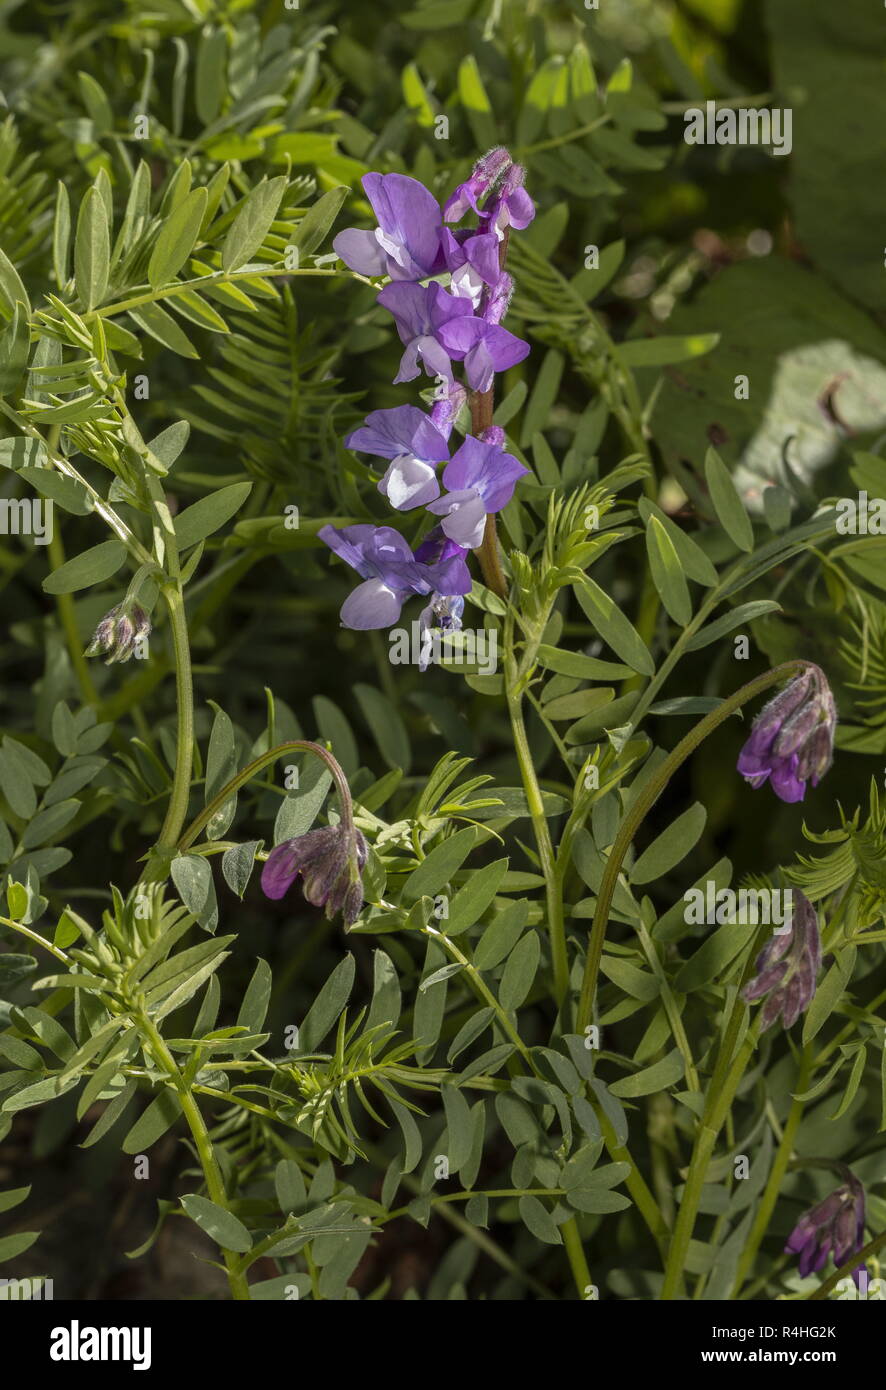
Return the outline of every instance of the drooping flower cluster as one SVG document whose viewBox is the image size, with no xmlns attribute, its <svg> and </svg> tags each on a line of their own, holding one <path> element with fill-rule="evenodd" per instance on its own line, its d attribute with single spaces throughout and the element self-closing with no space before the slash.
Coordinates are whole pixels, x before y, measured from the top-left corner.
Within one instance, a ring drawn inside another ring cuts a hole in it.
<svg viewBox="0 0 886 1390">
<path fill-rule="evenodd" d="M 364 579 L 341 609 L 342 624 L 355 629 L 383 628 L 395 622 L 405 601 L 414 594 L 429 598 L 419 621 L 423 629 L 459 630 L 464 599 L 472 584 L 466 554 L 482 544 L 487 518 L 505 508 L 526 467 L 505 451 L 503 430 L 490 425 L 451 448 L 450 441 L 459 413 L 468 400 L 492 391 L 495 374 L 521 362 L 529 352 L 528 344 L 501 326 L 514 286 L 504 267 L 510 229 L 523 230 L 534 217 L 534 205 L 523 187 L 523 171 L 503 148 L 495 148 L 477 162 L 469 179 L 454 190 L 443 210 L 421 182 L 402 174 L 367 174 L 362 183 L 379 225 L 375 230 L 346 229 L 335 238 L 334 250 L 350 269 L 367 276 L 389 278 L 377 301 L 391 313 L 404 348 L 395 383 L 412 381 L 423 371 L 437 383 L 430 413 L 410 404 L 373 411 L 345 441 L 348 447 L 388 462 L 377 487 L 397 512 L 423 508 L 438 520 L 414 552 L 394 528 L 365 525 L 322 528 L 319 537 Z M 475 228 L 454 228 L 469 212 L 477 218 Z M 464 384 L 456 379 L 456 363 L 462 367 Z"/>
<path fill-rule="evenodd" d="M 821 942 L 815 907 L 801 891 L 793 890 L 793 908 L 790 929 L 772 936 L 758 956 L 755 965 L 755 976 L 743 987 L 742 996 L 748 1003 L 766 997 L 760 1016 L 760 1032 L 769 1028 L 781 1014 L 784 1028 L 790 1028 L 807 1008 L 815 995 L 817 978 L 821 963 Z"/>
<path fill-rule="evenodd" d="M 329 750 L 311 741 L 295 740 L 289 747 L 298 747 L 322 759 L 332 775 L 340 805 L 340 819 L 288 838 L 277 844 L 268 855 L 262 871 L 261 886 L 266 897 L 275 900 L 283 898 L 297 879 L 301 878 L 304 897 L 313 906 L 324 906 L 328 920 L 340 913 L 347 932 L 358 918 L 364 901 L 363 872 L 369 852 L 366 839 L 354 823 L 353 801 L 347 779 L 341 766 Z"/>
<path fill-rule="evenodd" d="M 737 769 L 754 788 L 760 788 L 768 779 L 777 796 L 786 803 L 804 800 L 807 780 L 815 787 L 831 765 L 836 724 L 836 705 L 826 677 L 819 667 L 811 663 L 767 704 L 754 722 L 750 735 L 739 756 Z"/>
<path fill-rule="evenodd" d="M 865 1191 L 863 1185 L 848 1169 L 844 1169 L 846 1181 L 821 1202 L 804 1214 L 792 1231 L 785 1247 L 785 1252 L 799 1255 L 799 1272 L 802 1277 L 823 1270 L 831 1253 L 838 1268 L 864 1246 L 865 1204 Z M 864 1265 L 859 1265 L 853 1272 L 853 1280 L 859 1287 Z"/>
<path fill-rule="evenodd" d="M 300 874 L 302 878 L 305 899 L 314 906 L 324 906 L 328 920 L 340 912 L 347 930 L 357 918 L 363 903 L 362 871 L 367 857 L 367 845 L 362 833 L 354 828 L 340 823 L 317 828 L 287 840 L 276 846 L 267 858 L 262 872 L 261 885 L 266 898 L 277 900 L 283 897 Z"/>
</svg>

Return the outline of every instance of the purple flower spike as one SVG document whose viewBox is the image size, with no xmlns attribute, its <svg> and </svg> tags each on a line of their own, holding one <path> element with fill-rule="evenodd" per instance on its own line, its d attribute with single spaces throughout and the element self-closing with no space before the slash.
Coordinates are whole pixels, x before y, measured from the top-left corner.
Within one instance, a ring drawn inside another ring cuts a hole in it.
<svg viewBox="0 0 886 1390">
<path fill-rule="evenodd" d="M 451 356 L 442 342 L 442 329 L 453 320 L 472 315 L 470 300 L 451 296 L 438 283 L 426 286 L 399 283 L 386 286 L 379 294 L 378 302 L 393 314 L 401 341 L 406 344 L 395 383 L 413 380 L 419 373 L 419 361 L 429 376 L 440 376 L 447 380 L 452 380 Z"/>
<path fill-rule="evenodd" d="M 367 276 L 387 275 L 398 281 L 420 281 L 441 270 L 440 236 L 442 225 L 440 208 L 433 196 L 418 180 L 396 173 L 387 174 L 369 173 L 361 181 L 379 224 L 375 231 L 346 228 L 333 241 L 333 249 L 349 268 Z"/>
<path fill-rule="evenodd" d="M 327 919 L 341 912 L 347 929 L 356 921 L 363 903 L 362 872 L 367 856 L 367 844 L 360 830 L 340 824 L 318 828 L 283 842 L 272 850 L 263 868 L 261 886 L 266 897 L 276 900 L 281 899 L 301 874 L 305 899 L 314 906 L 325 906 Z"/>
<path fill-rule="evenodd" d="M 754 722 L 750 735 L 739 756 L 737 769 L 754 788 L 760 788 L 768 778 L 777 796 L 786 803 L 803 800 L 808 779 L 816 786 L 831 765 L 836 721 L 836 706 L 826 678 L 820 667 L 810 664 L 767 704 Z"/>
<path fill-rule="evenodd" d="M 406 405 L 370 412 L 364 424 L 344 440 L 347 447 L 389 459 L 392 463 L 379 483 L 379 489 L 397 510 L 408 510 L 427 504 L 439 496 L 440 491 L 436 476 L 437 463 L 449 459 L 449 449 L 447 441 L 432 421 L 418 407 Z"/>
<path fill-rule="evenodd" d="M 472 316 L 451 318 L 438 329 L 438 338 L 449 358 L 456 360 L 464 360 L 467 379 L 471 389 L 483 393 L 491 388 L 495 373 L 503 371 L 522 361 L 529 353 L 529 345 L 502 327 Z"/>
<path fill-rule="evenodd" d="M 517 480 L 530 470 L 492 443 L 485 443 L 469 434 L 443 472 L 443 481 L 448 491 L 448 495 L 429 505 L 428 510 L 442 517 L 442 530 L 449 539 L 468 549 L 475 549 L 482 543 L 486 514 L 499 512 L 511 500 Z"/>
<path fill-rule="evenodd" d="M 801 1217 L 788 1239 L 784 1252 L 799 1255 L 799 1273 L 803 1277 L 822 1271 L 832 1252 L 835 1266 L 839 1267 L 864 1245 L 865 1206 L 865 1193 L 863 1185 L 846 1169 L 846 1182 Z M 860 1264 L 852 1275 L 858 1287 L 864 1266 Z"/>
<path fill-rule="evenodd" d="M 365 582 L 357 587 L 346 599 L 340 614 L 343 625 L 356 630 L 367 630 L 389 627 L 398 619 L 403 603 L 414 594 L 428 594 L 436 590 L 443 594 L 464 594 L 471 590 L 471 578 L 462 552 L 434 563 L 425 563 L 414 555 L 404 538 L 392 528 L 360 524 L 341 529 L 328 525 L 318 532 L 318 537 L 364 578 Z"/>
<path fill-rule="evenodd" d="M 741 991 L 745 1002 L 752 1002 L 766 996 L 760 1017 L 761 1032 L 769 1028 L 781 1014 L 784 1028 L 790 1028 L 808 1007 L 814 997 L 821 960 L 821 944 L 816 910 L 802 892 L 793 889 L 793 908 L 790 930 L 772 936 L 758 956 L 755 965 L 755 975 Z"/>
</svg>

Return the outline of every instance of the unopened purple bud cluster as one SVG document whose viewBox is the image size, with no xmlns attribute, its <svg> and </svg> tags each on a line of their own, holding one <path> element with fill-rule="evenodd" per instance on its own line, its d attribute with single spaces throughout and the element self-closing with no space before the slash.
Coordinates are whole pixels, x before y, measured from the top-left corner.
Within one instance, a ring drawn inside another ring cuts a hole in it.
<svg viewBox="0 0 886 1390">
<path fill-rule="evenodd" d="M 737 768 L 753 788 L 760 788 L 768 779 L 777 796 L 785 802 L 796 802 L 804 799 L 807 780 L 815 787 L 831 765 L 837 716 L 835 702 L 826 677 L 819 667 L 810 663 L 766 705 L 754 722 L 750 735 L 739 757 Z"/>
<path fill-rule="evenodd" d="M 84 654 L 90 656 L 103 654 L 107 656 L 106 665 L 127 661 L 136 651 L 140 643 L 148 637 L 152 629 L 151 621 L 144 609 L 137 603 L 123 602 L 110 610 L 100 621 Z"/>
<path fill-rule="evenodd" d="M 403 603 L 414 594 L 429 598 L 420 620 L 423 627 L 460 628 L 463 597 L 472 588 L 466 555 L 482 543 L 487 517 L 505 507 L 526 467 L 504 450 L 504 432 L 495 425 L 452 446 L 450 441 L 459 414 L 470 394 L 491 392 L 495 375 L 525 359 L 529 345 L 501 326 L 514 286 L 503 266 L 510 229 L 523 230 L 534 217 L 534 206 L 523 186 L 524 173 L 504 148 L 495 148 L 477 162 L 469 179 L 457 187 L 443 207 L 419 181 L 404 175 L 370 173 L 361 181 L 378 223 L 376 230 L 346 229 L 335 238 L 334 250 L 349 268 L 368 277 L 389 277 L 377 300 L 391 314 L 404 348 L 395 383 L 412 381 L 423 371 L 438 382 L 437 396 L 429 413 L 409 404 L 373 411 L 345 441 L 348 447 L 388 462 L 377 487 L 397 512 L 424 508 L 437 521 L 415 552 L 395 528 L 366 525 L 322 528 L 319 537 L 364 579 L 342 607 L 341 620 L 350 629 L 386 628 L 398 619 Z M 452 229 L 470 213 L 477 219 L 473 229 Z M 455 364 L 460 364 L 465 381 L 456 380 Z"/>
</svg>

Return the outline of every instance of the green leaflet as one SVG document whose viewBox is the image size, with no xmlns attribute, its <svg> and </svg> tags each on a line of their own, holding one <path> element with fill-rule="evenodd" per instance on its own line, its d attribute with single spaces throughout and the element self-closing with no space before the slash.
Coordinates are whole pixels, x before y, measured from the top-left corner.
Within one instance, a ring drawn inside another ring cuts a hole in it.
<svg viewBox="0 0 886 1390">
<path fill-rule="evenodd" d="M 222 249 L 222 269 L 227 273 L 232 273 L 251 260 L 262 245 L 279 208 L 287 182 L 286 176 L 269 180 L 262 180 L 243 201 Z"/>
<path fill-rule="evenodd" d="M 651 677 L 656 667 L 650 653 L 630 622 L 610 597 L 590 578 L 586 577 L 576 588 L 576 595 L 589 620 L 605 641 L 613 650 L 631 669 Z"/>
<path fill-rule="evenodd" d="M 110 260 L 110 231 L 108 214 L 104 200 L 98 187 L 94 185 L 84 195 L 78 215 L 74 251 L 74 274 L 76 290 L 81 303 L 86 310 L 91 310 L 101 303 L 107 290 Z"/>
</svg>

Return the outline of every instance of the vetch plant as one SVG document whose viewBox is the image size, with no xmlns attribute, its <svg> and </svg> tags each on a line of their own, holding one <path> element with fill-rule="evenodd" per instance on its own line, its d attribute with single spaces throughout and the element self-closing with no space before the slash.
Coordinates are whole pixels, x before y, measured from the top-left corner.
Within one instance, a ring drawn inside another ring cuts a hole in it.
<svg viewBox="0 0 886 1390">
<path fill-rule="evenodd" d="M 8 499 L 54 505 L 46 546 L 12 535 L 0 566 L 7 618 L 0 759 L 0 1141 L 12 1181 L 0 1197 L 2 1275 L 52 1277 L 57 1298 L 107 1290 L 127 1254 L 140 1298 L 690 1301 L 826 1299 L 844 1276 L 878 1275 L 886 1231 L 884 1126 L 886 626 L 880 537 L 836 525 L 847 472 L 863 495 L 886 497 L 877 320 L 858 292 L 857 265 L 804 225 L 829 147 L 805 152 L 799 114 L 789 187 L 762 150 L 761 199 L 719 197 L 736 173 L 682 143 L 684 44 L 613 31 L 600 46 L 580 15 L 549 20 L 518 5 L 329 7 L 295 15 L 249 0 L 231 17 L 172 5 L 161 22 L 95 1 L 54 26 L 25 12 L 0 70 L 10 115 L 0 130 L 0 456 Z M 27 1213 L 58 1212 L 60 1263 L 50 1268 Z M 773 16 L 771 46 L 803 86 L 808 46 L 789 44 Z M 747 222 L 749 206 L 778 208 L 771 232 Z M 65 1204 L 79 1191 L 76 1259 Z"/>
</svg>

